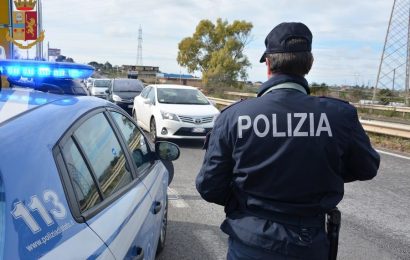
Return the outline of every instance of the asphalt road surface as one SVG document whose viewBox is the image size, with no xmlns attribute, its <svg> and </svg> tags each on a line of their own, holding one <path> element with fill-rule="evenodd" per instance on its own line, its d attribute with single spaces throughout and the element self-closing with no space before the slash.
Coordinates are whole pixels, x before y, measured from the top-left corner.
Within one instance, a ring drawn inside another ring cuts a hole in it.
<svg viewBox="0 0 410 260">
<path fill-rule="evenodd" d="M 410 259 L 410 158 L 393 156 L 385 153 L 381 153 L 382 160 L 379 174 L 374 180 L 366 182 L 357 182 L 345 185 L 345 198 L 339 206 L 342 212 L 342 225 L 340 239 L 338 259 Z M 202 163 L 204 152 L 201 148 L 201 142 L 185 141 L 176 142 L 181 148 L 181 157 L 175 163 L 175 176 L 168 192 L 170 197 L 169 218 L 166 246 L 159 259 L 163 260 L 168 259 L 202 259 L 226 259 L 227 245 L 227 236 L 220 231 L 219 227 L 225 216 L 222 207 L 203 201 L 195 188 L 195 178 Z"/>
</svg>

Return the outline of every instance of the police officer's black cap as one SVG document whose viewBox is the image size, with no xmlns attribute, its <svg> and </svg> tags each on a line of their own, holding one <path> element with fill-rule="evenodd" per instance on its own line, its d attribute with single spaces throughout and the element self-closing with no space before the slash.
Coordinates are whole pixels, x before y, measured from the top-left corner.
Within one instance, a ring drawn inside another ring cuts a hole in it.
<svg viewBox="0 0 410 260">
<path fill-rule="evenodd" d="M 282 23 L 273 28 L 271 32 L 266 36 L 265 43 L 266 49 L 260 60 L 261 63 L 265 62 L 266 54 L 280 53 L 297 52 L 302 52 L 311 51 L 312 39 L 312 33 L 306 25 L 302 23 L 291 22 L 289 23 Z M 287 46 L 287 41 L 291 39 L 297 39 L 299 38 L 306 39 L 307 44 L 300 44 L 292 46 Z"/>
</svg>

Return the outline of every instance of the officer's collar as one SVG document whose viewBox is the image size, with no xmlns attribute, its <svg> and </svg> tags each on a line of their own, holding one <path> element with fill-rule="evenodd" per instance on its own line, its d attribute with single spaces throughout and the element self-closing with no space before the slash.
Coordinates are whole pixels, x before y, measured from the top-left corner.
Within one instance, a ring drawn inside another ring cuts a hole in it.
<svg viewBox="0 0 410 260">
<path fill-rule="evenodd" d="M 306 90 L 307 94 L 310 94 L 310 89 L 309 89 L 307 80 L 303 77 L 294 75 L 286 74 L 278 74 L 273 76 L 268 80 L 260 86 L 257 96 L 259 97 L 263 95 L 266 91 L 275 89 L 276 88 L 271 88 L 281 84 L 291 82 L 291 83 L 295 83 L 301 86 Z"/>
</svg>

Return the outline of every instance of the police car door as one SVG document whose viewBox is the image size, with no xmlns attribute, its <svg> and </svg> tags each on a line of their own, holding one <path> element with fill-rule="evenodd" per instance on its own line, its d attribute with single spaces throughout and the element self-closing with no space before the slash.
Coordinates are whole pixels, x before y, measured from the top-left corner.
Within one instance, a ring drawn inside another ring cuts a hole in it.
<svg viewBox="0 0 410 260">
<path fill-rule="evenodd" d="M 155 256 L 155 252 L 160 234 L 162 223 L 167 206 L 166 192 L 168 185 L 168 176 L 165 169 L 160 161 L 153 159 L 150 147 L 145 137 L 137 126 L 126 116 L 115 111 L 110 111 L 111 115 L 123 136 L 132 154 L 134 165 L 137 169 L 138 179 L 139 177 L 148 189 L 153 201 L 151 211 L 151 215 L 154 225 L 147 231 L 147 235 L 149 234 L 151 242 L 151 250 L 150 255 Z"/>
<path fill-rule="evenodd" d="M 73 189 L 76 195 L 80 209 L 81 216 L 89 226 L 105 243 L 117 259 L 143 259 L 144 257 L 153 258 L 150 253 L 152 251 L 149 232 L 154 223 L 150 211 L 153 202 L 145 186 L 138 179 L 133 177 L 129 154 L 126 150 L 122 137 L 116 130 L 116 126 L 107 113 L 99 110 L 84 118 L 76 125 L 71 135 L 73 142 L 79 147 L 91 173 L 92 180 L 96 185 L 98 195 L 90 198 L 83 191 L 88 184 L 83 182 L 80 177 L 72 174 Z"/>
</svg>

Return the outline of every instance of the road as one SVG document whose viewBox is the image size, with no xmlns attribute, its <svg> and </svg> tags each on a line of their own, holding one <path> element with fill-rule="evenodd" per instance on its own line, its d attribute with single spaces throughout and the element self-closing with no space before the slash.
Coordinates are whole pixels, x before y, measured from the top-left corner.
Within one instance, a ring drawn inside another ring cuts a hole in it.
<svg viewBox="0 0 410 260">
<path fill-rule="evenodd" d="M 339 207 L 342 211 L 343 216 L 338 259 L 410 259 L 410 159 L 396 157 L 382 153 L 382 160 L 379 174 L 374 180 L 366 182 L 357 182 L 345 185 L 345 197 Z M 219 226 L 224 218 L 223 208 L 203 201 L 195 188 L 195 177 L 202 163 L 204 153 L 199 142 L 180 141 L 181 153 L 180 159 L 175 162 L 175 176 L 169 191 L 170 200 L 168 234 L 165 250 L 160 256 L 159 260 L 188 259 L 226 259 L 227 245 L 227 236 L 219 230 Z"/>
</svg>

